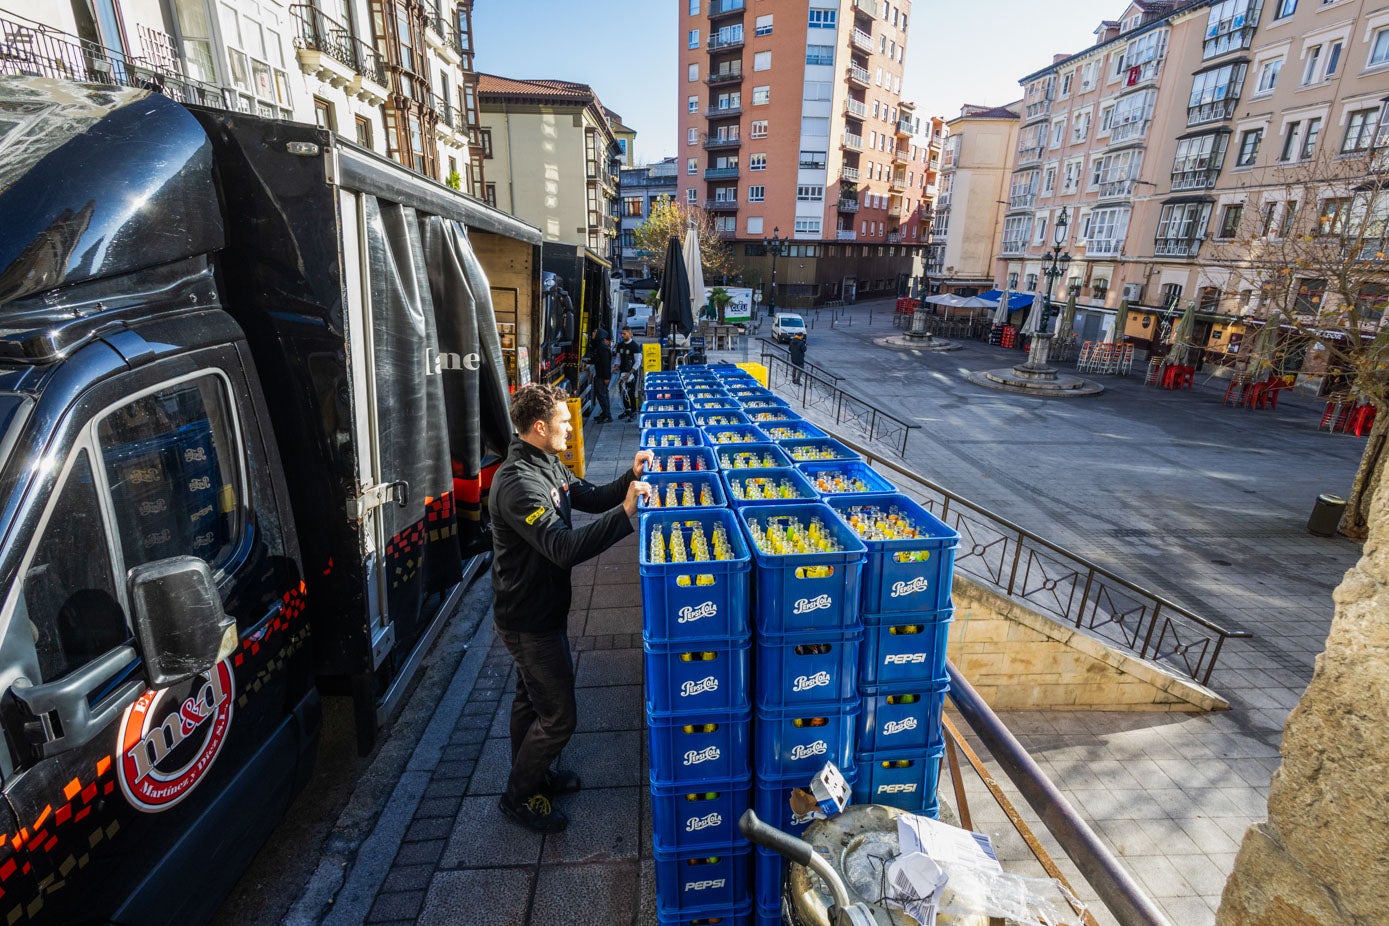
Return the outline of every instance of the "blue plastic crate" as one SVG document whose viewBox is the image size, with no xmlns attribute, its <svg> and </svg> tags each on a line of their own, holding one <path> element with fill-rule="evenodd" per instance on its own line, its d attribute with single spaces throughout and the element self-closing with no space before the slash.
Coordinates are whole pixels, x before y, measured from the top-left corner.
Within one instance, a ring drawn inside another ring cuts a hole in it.
<svg viewBox="0 0 1389 926">
<path fill-rule="evenodd" d="M 695 427 L 694 416 L 689 412 L 652 412 L 638 414 L 638 426 L 644 430 L 650 429 L 691 428 Z"/>
<path fill-rule="evenodd" d="M 753 926 L 784 926 L 784 919 L 780 905 L 773 909 L 769 909 L 758 906 L 754 906 Z"/>
<path fill-rule="evenodd" d="M 759 429 L 750 425 L 707 426 L 703 431 L 706 443 L 711 446 L 718 446 L 726 444 L 765 442 L 766 438 Z"/>
<path fill-rule="evenodd" d="M 723 847 L 741 838 L 737 825 L 738 819 L 751 804 L 752 782 L 750 774 L 734 779 L 704 781 L 666 786 L 651 783 L 653 847 L 668 852 Z"/>
<path fill-rule="evenodd" d="M 664 787 L 685 787 L 707 781 L 723 781 L 745 778 L 751 774 L 750 756 L 752 727 L 750 710 L 735 712 L 715 712 L 698 716 L 669 717 L 657 714 L 648 718 L 648 737 L 651 785 Z"/>
<path fill-rule="evenodd" d="M 774 393 L 769 389 L 760 385 L 754 380 L 750 383 L 733 383 L 725 386 L 729 393 L 736 398 L 743 399 L 759 397 L 774 397 Z"/>
<path fill-rule="evenodd" d="M 805 420 L 803 416 L 785 407 L 768 407 L 750 408 L 745 405 L 743 410 L 751 423 L 760 427 L 765 424 L 773 424 L 781 422 L 801 422 Z"/>
<path fill-rule="evenodd" d="M 864 546 L 826 505 L 814 503 L 790 505 L 750 505 L 736 509 L 756 568 L 757 591 L 753 613 L 755 626 L 759 632 L 777 634 L 848 626 L 857 620 Z M 841 546 L 841 552 L 823 552 L 779 555 L 764 553 L 751 542 L 750 524 L 755 521 L 764 531 L 773 521 L 784 523 L 793 518 L 808 528 L 813 518 L 819 518 L 825 528 Z"/>
<path fill-rule="evenodd" d="M 813 776 L 814 775 L 795 775 L 782 778 L 759 777 L 755 782 L 753 794 L 753 808 L 759 818 L 770 826 L 799 837 L 811 821 L 796 823 L 790 805 L 790 796 L 793 789 L 806 789 Z M 855 765 L 840 768 L 841 773 L 851 788 L 859 777 Z M 817 774 L 823 764 L 815 769 Z"/>
<path fill-rule="evenodd" d="M 786 858 L 778 853 L 756 846 L 754 850 L 754 879 L 755 883 L 754 896 L 756 907 L 760 914 L 768 917 L 774 913 L 778 918 L 773 922 L 780 923 Z"/>
<path fill-rule="evenodd" d="M 860 650 L 863 633 L 862 625 L 856 623 L 850 628 L 791 634 L 756 634 L 755 664 L 756 668 L 756 705 L 771 710 L 786 710 L 827 703 L 838 704 L 856 697 Z"/>
<path fill-rule="evenodd" d="M 793 421 L 789 422 L 767 422 L 759 426 L 765 435 L 764 439 L 776 441 L 816 439 L 829 437 L 823 430 L 805 421 Z"/>
<path fill-rule="evenodd" d="M 749 638 L 750 553 L 734 514 L 726 509 L 693 509 L 681 511 L 652 510 L 642 514 L 639 531 L 639 563 L 643 610 L 643 635 L 648 642 L 673 644 L 681 640 Z M 711 543 L 715 526 L 723 525 L 734 557 L 729 560 L 677 563 L 651 563 L 649 550 L 653 528 L 659 528 L 665 543 L 669 543 L 672 526 L 679 526 L 688 535 L 697 523 Z"/>
<path fill-rule="evenodd" d="M 886 621 L 865 621 L 865 633 L 861 650 L 859 684 L 865 690 L 883 686 L 917 685 L 948 678 L 945 668 L 948 632 L 953 613 L 952 608 L 934 612 L 893 612 Z"/>
<path fill-rule="evenodd" d="M 712 449 L 707 447 L 690 447 L 686 448 L 652 448 L 654 460 L 647 470 L 648 475 L 658 473 L 704 472 L 716 471 L 718 467 L 717 460 Z"/>
<path fill-rule="evenodd" d="M 750 505 L 801 505 L 817 501 L 818 497 L 806 477 L 794 467 L 730 469 L 721 471 L 729 502 L 735 507 Z M 795 493 L 791 497 L 759 498 L 744 497 L 757 486 L 771 485 L 779 489 L 784 484 Z M 744 446 L 766 446 L 762 445 L 724 445 L 715 452 L 721 452 Z"/>
<path fill-rule="evenodd" d="M 722 387 L 694 385 L 686 383 L 684 387 L 686 392 L 686 397 L 692 401 L 699 400 L 704 401 L 729 398 L 728 394 Z"/>
<path fill-rule="evenodd" d="M 671 429 L 646 429 L 641 434 L 641 448 L 680 447 L 690 447 L 705 446 L 704 433 L 698 428 L 673 428 Z"/>
<path fill-rule="evenodd" d="M 643 374 L 643 384 L 668 385 L 678 385 L 681 381 L 679 373 L 674 371 L 650 371 Z"/>
<path fill-rule="evenodd" d="M 833 438 L 782 441 L 781 445 L 795 464 L 840 461 L 862 461 L 861 456 Z"/>
<path fill-rule="evenodd" d="M 673 412 L 686 413 L 690 411 L 691 403 L 687 400 L 649 400 L 642 403 L 640 410 L 640 414 L 651 414 L 667 412 Z"/>
<path fill-rule="evenodd" d="M 653 384 L 648 384 L 643 388 L 646 400 L 666 401 L 683 400 L 687 399 L 685 392 L 679 385 Z"/>
<path fill-rule="evenodd" d="M 834 497 L 892 494 L 897 490 L 891 482 L 861 461 L 840 461 L 836 462 L 810 462 L 798 464 L 798 468 L 804 472 L 819 494 L 827 498 Z M 832 481 L 836 477 L 842 477 L 846 484 L 844 488 L 836 488 Z M 857 480 L 863 488 L 855 488 L 848 480 Z"/>
<path fill-rule="evenodd" d="M 781 778 L 803 776 L 807 782 L 828 762 L 833 762 L 842 769 L 853 765 L 858 719 L 861 709 L 859 699 L 855 698 L 836 705 L 778 710 L 756 709 L 754 721 L 754 767 L 758 778 Z"/>
<path fill-rule="evenodd" d="M 653 851 L 658 915 L 668 921 L 682 922 L 711 916 L 717 911 L 742 905 L 751 899 L 752 881 L 752 844 L 740 839 L 724 847 L 698 849 L 680 852 L 667 852 L 658 848 Z"/>
<path fill-rule="evenodd" d="M 741 412 L 733 409 L 701 409 L 693 412 L 694 425 L 701 427 L 713 427 L 729 425 L 748 425 L 747 417 Z"/>
<path fill-rule="evenodd" d="M 770 442 L 763 443 L 723 445 L 715 449 L 716 460 L 720 469 L 725 469 L 735 472 L 746 469 L 783 468 L 790 468 L 793 464 L 780 445 Z M 770 459 L 770 468 L 766 462 Z"/>
<path fill-rule="evenodd" d="M 721 477 L 717 470 L 701 471 L 652 474 L 644 476 L 644 480 L 651 486 L 652 497 L 641 502 L 641 511 L 688 509 L 721 508 L 727 504 Z M 689 487 L 690 498 L 686 498 L 685 487 Z M 674 501 L 672 505 L 672 490 Z"/>
<path fill-rule="evenodd" d="M 667 916 L 657 911 L 657 926 L 755 926 L 755 916 L 751 899 L 746 899 L 741 904 L 731 905 L 698 911 L 691 915 L 683 915 L 679 914 Z"/>
<path fill-rule="evenodd" d="M 959 534 L 910 498 L 900 493 L 880 497 L 838 496 L 826 500 L 847 521 L 852 509 L 868 506 L 878 506 L 885 509 L 895 506 L 917 527 L 919 537 L 904 540 L 864 541 L 868 550 L 863 575 L 862 608 L 869 613 L 942 610 L 950 607 L 955 554 L 959 544 Z"/>
<path fill-rule="evenodd" d="M 937 746 L 927 750 L 865 754 L 858 755 L 858 779 L 852 790 L 854 803 L 877 803 L 936 818 L 938 811 L 937 791 L 940 762 L 945 747 Z"/>
<path fill-rule="evenodd" d="M 647 712 L 673 720 L 678 715 L 699 716 L 717 712 L 740 711 L 749 707 L 750 639 L 730 639 L 663 642 L 643 641 L 643 662 Z"/>
<path fill-rule="evenodd" d="M 705 399 L 691 400 L 690 403 L 693 409 L 699 411 L 711 411 L 718 410 L 741 411 L 741 406 L 736 400 L 729 398 L 718 398 L 714 399 Z"/>
<path fill-rule="evenodd" d="M 863 707 L 858 735 L 858 748 L 865 753 L 880 751 L 902 752 L 932 748 L 944 744 L 941 717 L 944 701 L 949 689 L 949 681 L 938 679 L 919 683 L 904 683 L 888 688 L 878 687 L 860 691 Z"/>
<path fill-rule="evenodd" d="M 770 408 L 790 408 L 790 403 L 786 400 L 778 396 L 752 396 L 746 397 L 742 400 L 742 404 L 745 409 Z"/>
</svg>

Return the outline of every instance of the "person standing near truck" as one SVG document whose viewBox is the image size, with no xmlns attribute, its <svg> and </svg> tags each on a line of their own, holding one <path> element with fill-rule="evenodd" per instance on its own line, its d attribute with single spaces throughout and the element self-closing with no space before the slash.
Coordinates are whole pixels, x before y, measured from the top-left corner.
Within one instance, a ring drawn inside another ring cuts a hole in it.
<svg viewBox="0 0 1389 926">
<path fill-rule="evenodd" d="M 594 389 L 595 399 L 600 413 L 591 420 L 598 423 L 612 422 L 610 399 L 610 385 L 613 366 L 613 356 L 610 333 L 604 328 L 595 338 L 590 358 L 595 370 Z"/>
<path fill-rule="evenodd" d="M 618 356 L 619 372 L 619 388 L 624 410 L 620 418 L 625 420 L 636 416 L 638 412 L 637 393 L 637 376 L 638 360 L 642 346 L 636 341 L 629 327 L 624 327 L 620 334 L 620 340 L 615 349 Z"/>
<path fill-rule="evenodd" d="M 535 832 L 554 833 L 564 829 L 568 819 L 553 803 L 554 796 L 579 790 L 581 782 L 574 772 L 551 769 L 573 732 L 577 721 L 573 669 L 567 633 L 572 567 L 601 553 L 631 533 L 639 499 L 651 491 L 640 477 L 653 456 L 650 450 L 637 451 L 631 468 L 607 485 L 597 486 L 572 476 L 557 456 L 566 449 L 572 429 L 566 394 L 557 387 L 536 382 L 519 388 L 511 399 L 510 415 L 516 434 L 492 484 L 494 624 L 517 669 L 517 684 L 510 722 L 512 766 L 499 806 L 506 817 Z M 579 529 L 572 526 L 571 509 L 602 515 Z"/>
</svg>

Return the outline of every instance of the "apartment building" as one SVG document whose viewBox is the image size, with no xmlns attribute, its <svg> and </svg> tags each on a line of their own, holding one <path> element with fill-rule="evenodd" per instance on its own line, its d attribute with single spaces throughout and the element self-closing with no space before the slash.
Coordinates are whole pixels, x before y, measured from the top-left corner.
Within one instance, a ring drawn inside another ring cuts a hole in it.
<svg viewBox="0 0 1389 926">
<path fill-rule="evenodd" d="M 619 238 L 623 276 L 629 278 L 646 276 L 649 269 L 661 263 L 664 255 L 642 254 L 636 247 L 635 232 L 647 219 L 655 202 L 664 196 L 675 201 L 678 188 L 678 162 L 672 156 L 654 164 L 622 170 L 620 174 L 621 218 Z"/>
<path fill-rule="evenodd" d="M 29 74 L 154 88 L 184 102 L 318 124 L 387 155 L 421 173 L 481 195 L 480 156 L 470 152 L 469 135 L 476 128 L 471 49 L 471 0 L 315 0 L 309 3 L 287 3 L 276 0 L 107 0 L 93 4 L 71 0 L 41 0 L 24 4 L 24 15 L 0 13 L 0 74 Z"/>
<path fill-rule="evenodd" d="M 1028 291 L 1039 288 L 1042 253 L 1052 245 L 1057 215 L 1065 207 L 1069 222 L 1063 246 L 1073 259 L 1052 297 L 1078 294 L 1078 331 L 1084 339 L 1104 335 L 1121 300 L 1132 308 L 1125 334 L 1143 344 L 1165 335 L 1176 312 L 1194 303 L 1198 310 L 1195 339 L 1210 360 L 1234 360 L 1243 335 L 1262 315 L 1257 274 L 1250 272 L 1249 259 L 1273 253 L 1277 242 L 1344 224 L 1349 215 L 1382 223 L 1387 206 L 1374 199 L 1357 205 L 1355 189 L 1365 186 L 1368 150 L 1384 142 L 1389 92 L 1389 9 L 1363 0 L 1190 0 L 1164 3 L 1131 2 L 1119 19 L 1100 24 L 1094 44 L 1023 78 L 1024 104 L 998 247 L 997 280 Z M 1327 281 L 1311 276 L 1295 283 L 1310 305 L 1319 301 Z M 1364 291 L 1368 307 L 1389 290 L 1369 286 Z"/>
<path fill-rule="evenodd" d="M 1009 187 L 1014 152 L 1018 145 L 1021 102 L 1002 107 L 963 106 L 959 115 L 947 122 L 941 162 L 939 188 L 935 201 L 931 243 L 926 270 L 933 287 L 943 293 L 973 295 L 992 288 L 994 282 L 996 245 L 1005 210 L 1004 196 Z"/>
<path fill-rule="evenodd" d="M 787 241 L 778 273 L 778 304 L 797 305 L 895 292 L 912 271 L 914 255 L 924 248 L 922 207 L 933 140 L 928 126 L 923 144 L 912 145 L 922 123 L 900 94 L 911 16 L 910 2 L 865 0 L 683 0 L 680 20 L 679 95 L 680 198 L 711 211 L 721 234 L 729 240 L 749 282 L 767 287 L 773 265 L 763 241 L 775 235 Z"/>
<path fill-rule="evenodd" d="M 562 80 L 521 80 L 480 73 L 479 79 L 480 136 L 487 176 L 487 199 L 498 208 L 540 228 L 545 240 L 575 245 L 608 268 L 618 265 L 618 195 L 621 152 L 609 114 L 590 86 Z"/>
</svg>

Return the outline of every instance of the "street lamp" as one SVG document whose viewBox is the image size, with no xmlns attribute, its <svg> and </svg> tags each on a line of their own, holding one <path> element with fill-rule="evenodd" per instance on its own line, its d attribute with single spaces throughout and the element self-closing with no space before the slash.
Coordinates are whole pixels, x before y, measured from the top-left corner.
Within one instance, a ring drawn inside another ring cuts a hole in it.
<svg viewBox="0 0 1389 926">
<path fill-rule="evenodd" d="M 764 238 L 764 247 L 772 256 L 772 270 L 771 287 L 767 305 L 767 314 L 773 317 L 776 313 L 776 271 L 777 259 L 782 253 L 788 240 L 779 236 L 779 226 L 775 226 L 772 238 Z"/>
<path fill-rule="evenodd" d="M 1033 334 L 1026 369 L 1033 373 L 1054 372 L 1048 365 L 1051 338 L 1050 325 L 1051 319 L 1057 312 L 1053 303 L 1053 293 L 1057 280 L 1065 275 L 1072 259 L 1063 249 L 1069 220 L 1067 208 L 1063 207 L 1055 224 L 1052 248 L 1043 254 L 1041 261 L 1043 275 L 1047 281 L 1046 297 L 1037 331 Z"/>
</svg>

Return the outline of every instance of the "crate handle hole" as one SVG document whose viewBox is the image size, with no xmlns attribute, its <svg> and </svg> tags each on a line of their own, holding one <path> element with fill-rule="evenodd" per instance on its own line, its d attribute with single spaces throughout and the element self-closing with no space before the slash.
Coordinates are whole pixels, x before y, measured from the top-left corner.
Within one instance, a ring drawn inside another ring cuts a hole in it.
<svg viewBox="0 0 1389 926">
<path fill-rule="evenodd" d="M 702 792 L 700 793 L 690 793 L 686 794 L 685 799 L 689 802 L 703 802 L 717 800 L 720 796 L 720 792 Z"/>
<path fill-rule="evenodd" d="M 894 561 L 898 563 L 921 563 L 926 562 L 930 559 L 931 551 L 919 550 L 921 551 L 900 551 L 894 554 Z"/>
<path fill-rule="evenodd" d="M 687 652 L 680 655 L 681 661 L 688 662 L 693 662 L 712 661 L 717 658 L 717 653 L 712 651 L 704 651 L 700 652 Z"/>
<path fill-rule="evenodd" d="M 895 695 L 889 695 L 886 700 L 889 705 L 908 704 L 917 703 L 922 697 L 917 694 L 899 694 Z"/>
<path fill-rule="evenodd" d="M 816 643 L 814 644 L 802 644 L 794 647 L 794 651 L 795 655 L 800 656 L 825 655 L 830 653 L 833 649 L 832 644 L 824 643 Z"/>
<path fill-rule="evenodd" d="M 900 635 L 914 635 L 921 634 L 924 630 L 923 625 L 898 625 L 889 627 L 889 635 L 895 636 Z"/>
<path fill-rule="evenodd" d="M 830 565 L 818 565 L 814 566 L 801 566 L 796 568 L 794 576 L 798 579 L 820 579 L 832 577 L 835 572 L 835 567 Z"/>
<path fill-rule="evenodd" d="M 716 857 L 698 858 L 686 860 L 686 864 L 693 866 L 697 866 L 717 864 L 722 861 L 722 857 Z"/>
<path fill-rule="evenodd" d="M 715 732 L 719 729 L 719 724 L 692 724 L 688 725 L 684 725 L 681 729 L 683 733 L 692 735 L 697 734 L 706 734 Z"/>
</svg>

